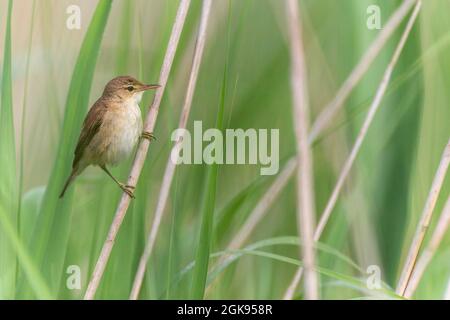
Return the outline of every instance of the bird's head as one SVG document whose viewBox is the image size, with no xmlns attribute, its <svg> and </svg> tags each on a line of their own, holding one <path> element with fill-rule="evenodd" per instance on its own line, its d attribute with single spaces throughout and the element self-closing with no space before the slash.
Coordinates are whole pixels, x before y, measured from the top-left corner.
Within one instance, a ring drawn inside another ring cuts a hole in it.
<svg viewBox="0 0 450 320">
<path fill-rule="evenodd" d="M 142 97 L 144 91 L 161 87 L 155 84 L 144 84 L 132 77 L 128 76 L 119 76 L 109 81 L 105 87 L 103 94 L 104 96 L 108 96 L 112 98 L 118 98 L 126 101 L 130 99 L 135 99 L 136 102 L 139 103 Z"/>
</svg>

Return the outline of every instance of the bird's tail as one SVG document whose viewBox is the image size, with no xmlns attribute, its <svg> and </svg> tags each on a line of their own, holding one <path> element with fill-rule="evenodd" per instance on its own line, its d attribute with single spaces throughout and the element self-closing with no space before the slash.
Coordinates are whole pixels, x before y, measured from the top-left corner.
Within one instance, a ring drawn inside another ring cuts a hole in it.
<svg viewBox="0 0 450 320">
<path fill-rule="evenodd" d="M 61 193 L 59 196 L 59 198 L 62 198 L 64 195 L 69 185 L 72 183 L 75 178 L 77 174 L 75 169 L 73 169 L 70 175 L 66 181 Z"/>
</svg>

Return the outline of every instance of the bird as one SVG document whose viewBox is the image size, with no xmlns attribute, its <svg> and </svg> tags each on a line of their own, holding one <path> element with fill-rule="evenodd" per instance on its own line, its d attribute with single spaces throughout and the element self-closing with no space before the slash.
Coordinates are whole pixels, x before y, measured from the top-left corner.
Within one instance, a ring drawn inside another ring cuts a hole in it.
<svg viewBox="0 0 450 320">
<path fill-rule="evenodd" d="M 120 188 L 132 198 L 134 198 L 134 187 L 122 183 L 111 174 L 107 166 L 114 166 L 129 156 L 141 137 L 151 141 L 155 138 L 152 132 L 143 132 L 143 123 L 139 104 L 142 98 L 144 91 L 159 88 L 159 84 L 144 84 L 130 76 L 118 76 L 109 81 L 105 87 L 102 95 L 93 105 L 88 112 L 84 120 L 77 144 L 75 149 L 71 172 L 64 185 L 58 198 L 62 198 L 70 184 L 82 173 L 85 168 L 91 165 L 100 167 Z"/>
</svg>

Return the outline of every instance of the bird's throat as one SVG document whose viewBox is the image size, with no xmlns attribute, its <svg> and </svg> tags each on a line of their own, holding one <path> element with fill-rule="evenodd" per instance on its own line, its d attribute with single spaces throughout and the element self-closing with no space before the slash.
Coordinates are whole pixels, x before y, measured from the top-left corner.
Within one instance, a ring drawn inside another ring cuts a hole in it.
<svg viewBox="0 0 450 320">
<path fill-rule="evenodd" d="M 137 92 L 139 93 L 135 93 L 133 97 L 134 101 L 135 99 L 136 104 L 139 104 L 141 102 L 143 94 L 143 92 Z"/>
</svg>

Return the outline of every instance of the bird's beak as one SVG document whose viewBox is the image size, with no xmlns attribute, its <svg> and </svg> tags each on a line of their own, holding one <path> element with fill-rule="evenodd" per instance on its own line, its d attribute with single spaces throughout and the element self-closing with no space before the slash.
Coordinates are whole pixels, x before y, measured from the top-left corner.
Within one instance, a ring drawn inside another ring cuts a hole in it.
<svg viewBox="0 0 450 320">
<path fill-rule="evenodd" d="M 160 87 L 160 85 L 156 84 L 149 84 L 147 85 L 142 85 L 139 89 L 138 87 L 138 91 L 144 91 L 154 89 L 156 89 Z"/>
</svg>

